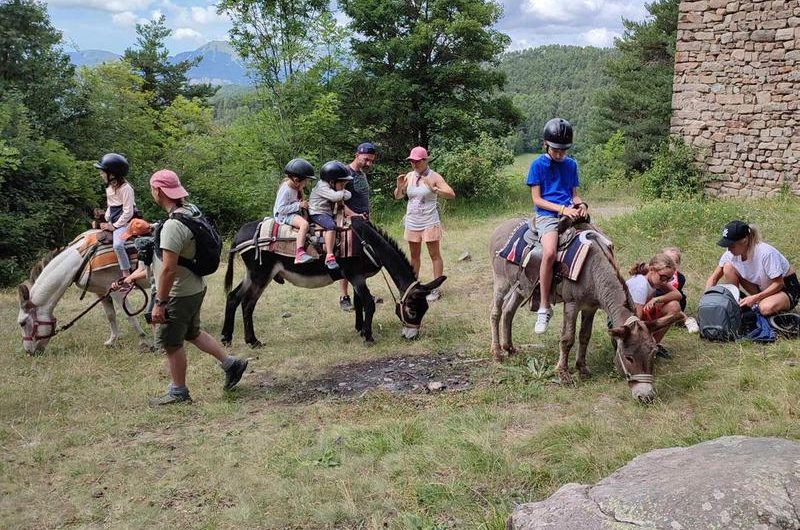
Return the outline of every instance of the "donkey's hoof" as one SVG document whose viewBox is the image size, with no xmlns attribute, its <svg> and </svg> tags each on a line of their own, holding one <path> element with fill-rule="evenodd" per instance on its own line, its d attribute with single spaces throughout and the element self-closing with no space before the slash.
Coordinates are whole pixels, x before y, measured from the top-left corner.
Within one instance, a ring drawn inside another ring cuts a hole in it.
<svg viewBox="0 0 800 530">
<path fill-rule="evenodd" d="M 232 337 L 223 335 L 220 338 L 220 342 L 223 346 L 228 347 L 230 347 L 232 343 Z"/>
<path fill-rule="evenodd" d="M 567 370 L 559 369 L 557 372 L 558 380 L 559 384 L 566 386 L 572 385 L 572 378 Z"/>
<path fill-rule="evenodd" d="M 140 353 L 149 353 L 153 351 L 154 351 L 154 346 L 147 342 L 140 342 L 138 347 Z"/>
<path fill-rule="evenodd" d="M 507 354 L 510 357 L 516 354 L 517 350 L 513 345 L 509 344 L 507 345 L 503 345 L 502 348 Z"/>
<path fill-rule="evenodd" d="M 584 367 L 579 367 L 578 369 L 580 378 L 583 380 L 587 380 L 591 378 L 592 377 L 592 373 L 588 368 Z"/>
<path fill-rule="evenodd" d="M 104 342 L 104 346 L 107 348 L 114 348 L 116 345 L 116 339 L 108 339 L 108 340 Z"/>
<path fill-rule="evenodd" d="M 491 350 L 491 354 L 494 361 L 498 362 L 502 362 L 503 360 L 503 352 L 502 348 L 498 345 L 492 345 Z"/>
<path fill-rule="evenodd" d="M 261 341 L 257 340 L 248 343 L 248 345 L 253 349 L 259 349 L 263 347 L 264 345 Z"/>
</svg>

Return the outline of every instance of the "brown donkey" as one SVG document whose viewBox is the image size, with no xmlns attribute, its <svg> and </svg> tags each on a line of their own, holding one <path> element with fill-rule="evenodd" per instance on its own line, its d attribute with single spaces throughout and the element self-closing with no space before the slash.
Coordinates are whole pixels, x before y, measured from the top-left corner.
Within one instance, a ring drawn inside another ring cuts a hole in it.
<svg viewBox="0 0 800 530">
<path fill-rule="evenodd" d="M 577 281 L 562 280 L 556 288 L 557 301 L 564 301 L 564 315 L 560 343 L 560 354 L 556 371 L 563 384 L 571 381 L 568 364 L 569 354 L 575 340 L 577 314 L 582 313 L 578 352 L 575 365 L 582 379 L 591 375 L 586 365 L 586 353 L 591 335 L 594 316 L 598 309 L 602 309 L 611 317 L 612 327 L 609 332 L 616 346 L 615 362 L 621 373 L 625 376 L 634 397 L 643 402 L 650 402 L 655 396 L 653 373 L 656 345 L 650 330 L 673 324 L 673 317 L 666 317 L 647 324 L 637 318 L 624 281 L 609 249 L 595 238 L 584 263 L 582 273 Z M 490 260 L 493 268 L 494 290 L 491 312 L 492 339 L 491 352 L 496 361 L 502 360 L 504 352 L 511 356 L 515 353 L 511 337 L 513 318 L 519 306 L 533 294 L 539 270 L 539 260 L 534 255 L 524 269 L 497 255 L 514 231 L 525 219 L 518 218 L 505 221 L 495 231 L 489 243 Z"/>
</svg>

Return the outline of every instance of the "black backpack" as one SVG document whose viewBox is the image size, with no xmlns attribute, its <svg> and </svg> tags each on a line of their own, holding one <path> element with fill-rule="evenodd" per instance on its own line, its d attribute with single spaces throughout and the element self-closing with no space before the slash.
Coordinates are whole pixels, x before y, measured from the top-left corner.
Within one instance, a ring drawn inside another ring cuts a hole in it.
<svg viewBox="0 0 800 530">
<path fill-rule="evenodd" d="M 741 310 L 733 294 L 725 286 L 717 285 L 707 290 L 700 299 L 697 314 L 697 320 L 701 337 L 713 341 L 735 341 L 739 336 L 742 323 L 742 315 Z"/>
<path fill-rule="evenodd" d="M 192 232 L 196 247 L 195 258 L 189 259 L 179 256 L 178 265 L 185 267 L 201 277 L 213 274 L 219 268 L 222 249 L 222 243 L 219 233 L 207 217 L 203 215 L 195 216 L 175 212 L 170 214 L 170 218 L 180 221 Z M 161 259 L 162 250 L 160 244 L 161 229 L 164 223 L 160 223 L 155 232 L 155 253 Z"/>
</svg>

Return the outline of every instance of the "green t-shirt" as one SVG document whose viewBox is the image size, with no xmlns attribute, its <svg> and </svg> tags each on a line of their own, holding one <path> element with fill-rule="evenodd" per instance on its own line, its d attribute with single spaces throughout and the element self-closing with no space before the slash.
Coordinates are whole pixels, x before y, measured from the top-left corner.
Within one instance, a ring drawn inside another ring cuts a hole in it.
<svg viewBox="0 0 800 530">
<path fill-rule="evenodd" d="M 160 236 L 160 249 L 174 252 L 180 256 L 189 259 L 194 257 L 196 250 L 195 242 L 191 230 L 184 224 L 176 219 L 167 219 L 162 226 Z M 204 278 L 195 274 L 187 268 L 178 265 L 174 282 L 169 294 L 170 298 L 190 296 L 202 292 L 207 287 Z M 173 213 L 181 213 L 185 215 L 199 216 L 200 212 L 196 207 L 190 204 L 174 209 Z M 156 282 L 160 277 L 163 262 L 157 256 L 153 257 L 153 266 Z"/>
</svg>

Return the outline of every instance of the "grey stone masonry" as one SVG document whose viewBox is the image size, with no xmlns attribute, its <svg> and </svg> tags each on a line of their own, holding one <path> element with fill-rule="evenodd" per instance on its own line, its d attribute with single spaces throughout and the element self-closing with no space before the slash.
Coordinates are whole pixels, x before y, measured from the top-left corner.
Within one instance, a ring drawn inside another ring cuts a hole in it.
<svg viewBox="0 0 800 530">
<path fill-rule="evenodd" d="M 706 170 L 711 178 L 706 190 L 712 195 L 723 197 L 762 197 L 774 195 L 784 189 L 800 196 L 800 0 L 755 0 L 747 1 L 711 0 L 685 1 L 680 3 L 672 103 L 671 132 L 698 149 Z"/>
</svg>

